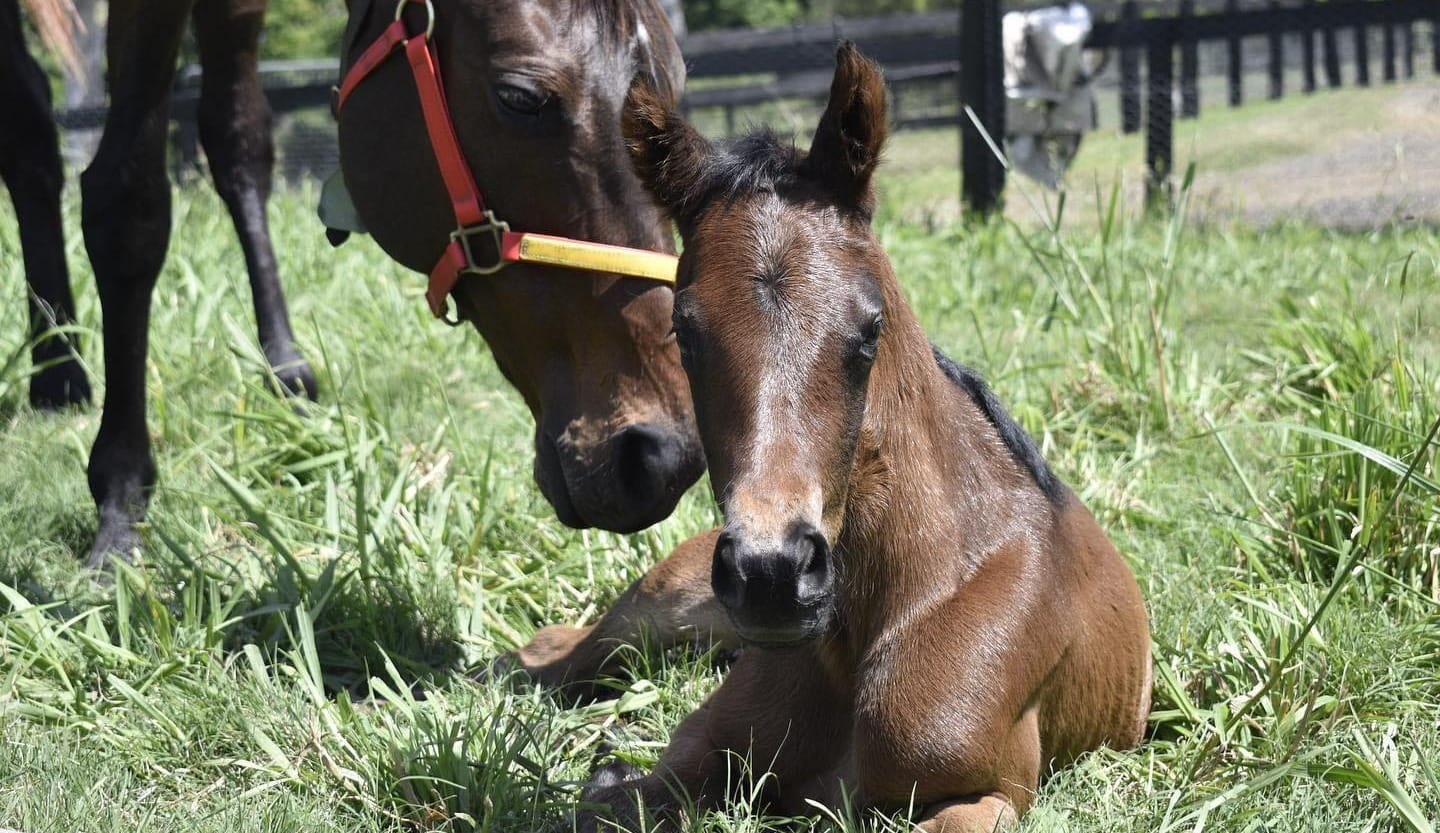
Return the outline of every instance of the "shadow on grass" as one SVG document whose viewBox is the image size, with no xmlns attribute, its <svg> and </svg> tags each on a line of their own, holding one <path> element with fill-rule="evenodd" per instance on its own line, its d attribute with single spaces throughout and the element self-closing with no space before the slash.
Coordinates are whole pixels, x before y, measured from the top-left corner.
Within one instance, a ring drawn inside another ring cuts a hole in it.
<svg viewBox="0 0 1440 833">
<path fill-rule="evenodd" d="M 454 595 L 439 587 L 413 587 L 383 576 L 362 577 L 357 570 L 342 571 L 340 559 L 335 559 L 311 582 L 296 581 L 293 571 L 283 566 L 273 580 L 236 595 L 226 602 L 226 619 L 234 623 L 226 631 L 222 650 L 231 654 L 254 644 L 272 661 L 278 653 L 313 652 L 328 693 L 342 691 L 367 695 L 369 678 L 385 674 L 387 663 L 392 664 L 414 691 L 459 668 L 463 657 L 453 613 L 455 605 Z M 297 618 L 302 610 L 308 622 L 308 633 Z"/>
</svg>

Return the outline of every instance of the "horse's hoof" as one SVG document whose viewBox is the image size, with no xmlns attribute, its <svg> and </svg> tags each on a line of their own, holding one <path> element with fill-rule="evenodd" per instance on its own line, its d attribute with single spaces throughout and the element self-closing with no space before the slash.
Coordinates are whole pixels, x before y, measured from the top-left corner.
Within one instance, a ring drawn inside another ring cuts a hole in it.
<svg viewBox="0 0 1440 833">
<path fill-rule="evenodd" d="M 57 410 L 69 407 L 90 405 L 92 392 L 84 367 L 76 360 L 72 359 L 43 368 L 31 377 L 29 396 L 31 406 L 37 410 Z"/>
<path fill-rule="evenodd" d="M 142 539 L 132 524 L 125 522 L 102 523 L 86 559 L 86 566 L 93 570 L 105 570 L 109 568 L 112 556 L 126 563 L 134 563 L 142 548 Z"/>
<path fill-rule="evenodd" d="M 317 401 L 319 387 L 317 379 L 308 363 L 293 347 L 285 350 L 275 351 L 275 355 L 271 355 L 271 351 L 267 350 L 267 359 L 270 365 L 272 374 L 281 387 L 286 396 Z"/>
</svg>

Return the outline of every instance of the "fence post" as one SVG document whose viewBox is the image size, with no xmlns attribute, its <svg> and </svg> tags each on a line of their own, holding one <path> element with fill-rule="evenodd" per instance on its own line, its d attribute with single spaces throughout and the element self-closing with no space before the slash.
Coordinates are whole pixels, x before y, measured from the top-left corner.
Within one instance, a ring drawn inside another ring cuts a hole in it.
<svg viewBox="0 0 1440 833">
<path fill-rule="evenodd" d="M 1316 81 L 1315 50 L 1315 33 L 1314 24 L 1316 7 L 1315 0 L 1307 0 L 1300 13 L 1302 22 L 1301 33 L 1303 76 L 1303 91 L 1308 94 L 1315 92 L 1317 85 Z"/>
<path fill-rule="evenodd" d="M 1141 126 L 1140 59 L 1139 50 L 1135 47 L 1122 45 L 1120 52 L 1120 86 L 1122 131 L 1127 134 L 1137 132 Z M 1121 14 L 1121 24 L 1118 28 L 1122 44 L 1130 43 L 1133 35 L 1138 27 L 1139 12 L 1136 0 L 1125 0 Z"/>
<path fill-rule="evenodd" d="M 1369 47 L 1368 30 L 1364 22 L 1357 22 L 1354 29 L 1356 76 L 1356 84 L 1362 86 L 1369 86 L 1371 82 L 1369 62 Z"/>
<path fill-rule="evenodd" d="M 1164 35 L 1152 38 L 1147 46 L 1147 71 L 1148 79 L 1146 149 L 1147 163 L 1146 204 L 1148 208 L 1169 207 L 1171 191 L 1170 179 L 1173 167 L 1173 53 L 1175 42 L 1173 25 Z"/>
<path fill-rule="evenodd" d="M 1397 66 L 1396 24 L 1387 20 L 1383 25 L 1382 55 L 1383 59 L 1383 78 L 1385 82 L 1393 82 L 1397 80 Z"/>
<path fill-rule="evenodd" d="M 1277 100 L 1282 98 L 1284 93 L 1284 68 L 1283 33 L 1279 26 L 1271 28 L 1267 35 L 1268 56 L 1269 96 L 1270 100 Z M 1281 6 L 1278 0 L 1270 0 L 1269 6 L 1270 10 L 1279 12 Z"/>
<path fill-rule="evenodd" d="M 989 214 L 1000 207 L 1006 171 L 979 129 L 963 109 L 968 106 L 996 144 L 1003 143 L 1005 135 L 1005 104 L 1000 0 L 963 0 L 961 10 L 960 42 L 962 123 L 962 198 L 969 211 L 979 215 Z"/>
<path fill-rule="evenodd" d="M 1440 74 L 1440 14 L 1437 14 L 1431 18 L 1432 62 L 1432 69 L 1435 74 Z"/>
<path fill-rule="evenodd" d="M 1200 108 L 1198 82 L 1198 44 L 1193 35 L 1191 24 L 1194 14 L 1195 0 L 1181 0 L 1179 11 L 1179 19 L 1181 64 L 1180 73 L 1181 103 L 1181 118 L 1194 118 L 1198 116 Z"/>
<path fill-rule="evenodd" d="M 1414 21 L 1407 21 L 1401 27 L 1401 45 L 1402 67 L 1403 74 L 1406 79 L 1411 79 L 1415 78 L 1414 29 Z"/>
<path fill-rule="evenodd" d="M 1327 85 L 1332 89 L 1339 88 L 1342 84 L 1337 31 L 1333 20 L 1327 20 L 1322 27 L 1322 43 L 1324 55 L 1324 65 Z"/>
<path fill-rule="evenodd" d="M 1229 105 L 1233 107 L 1241 106 L 1243 100 L 1243 59 L 1241 39 L 1238 35 L 1229 35 L 1227 41 Z M 1228 15 L 1235 15 L 1239 13 L 1239 0 L 1227 0 L 1224 11 Z"/>
</svg>

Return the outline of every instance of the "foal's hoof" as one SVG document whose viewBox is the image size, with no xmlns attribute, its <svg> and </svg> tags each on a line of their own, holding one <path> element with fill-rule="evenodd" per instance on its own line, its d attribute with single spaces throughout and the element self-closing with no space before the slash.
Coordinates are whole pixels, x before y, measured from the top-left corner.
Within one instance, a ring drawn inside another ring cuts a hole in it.
<svg viewBox="0 0 1440 833">
<path fill-rule="evenodd" d="M 89 405 L 92 398 L 92 391 L 85 370 L 77 360 L 72 359 L 45 367 L 34 374 L 31 378 L 29 393 L 30 405 L 37 410 L 58 410 L 68 407 Z"/>
<path fill-rule="evenodd" d="M 619 697 L 624 690 L 596 681 L 570 679 L 549 669 L 542 669 L 529 667 L 520 652 L 511 652 L 501 655 L 471 673 L 471 679 L 482 684 L 506 683 L 524 690 L 533 687 L 545 690 L 560 701 L 572 707 Z"/>
</svg>

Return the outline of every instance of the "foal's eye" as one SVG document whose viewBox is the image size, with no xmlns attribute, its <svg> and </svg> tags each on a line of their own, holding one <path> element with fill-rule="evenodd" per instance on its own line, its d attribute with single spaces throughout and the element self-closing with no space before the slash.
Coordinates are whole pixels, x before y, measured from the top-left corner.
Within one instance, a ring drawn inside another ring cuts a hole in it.
<svg viewBox="0 0 1440 833">
<path fill-rule="evenodd" d="M 545 93 L 512 84 L 500 83 L 495 86 L 495 95 L 502 108 L 512 113 L 520 115 L 531 116 L 538 114 L 549 101 L 549 95 Z"/>
</svg>

